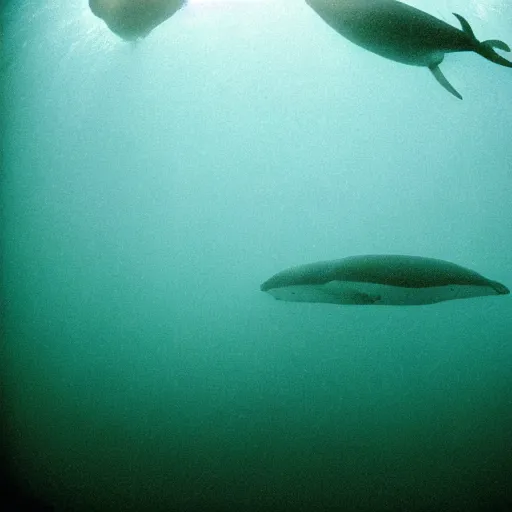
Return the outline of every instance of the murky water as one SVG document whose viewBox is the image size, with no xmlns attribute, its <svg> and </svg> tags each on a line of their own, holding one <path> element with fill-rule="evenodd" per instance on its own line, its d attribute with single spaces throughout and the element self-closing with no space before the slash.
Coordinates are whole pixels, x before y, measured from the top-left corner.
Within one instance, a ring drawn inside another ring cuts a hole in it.
<svg viewBox="0 0 512 512">
<path fill-rule="evenodd" d="M 282 268 L 307 262 L 371 253 L 419 254 L 453 261 L 512 286 L 512 157 L 511 72 L 472 54 L 449 54 L 441 67 L 465 99 L 459 102 L 440 87 L 427 70 L 385 60 L 343 40 L 301 1 L 192 3 L 135 45 L 122 42 L 88 11 L 86 2 L 57 0 L 50 6 L 9 2 L 4 10 L 2 197 L 2 424 L 7 472 L 23 491 L 58 510 L 195 511 L 259 510 L 430 511 L 507 511 L 512 471 L 512 320 L 510 296 L 477 298 L 421 307 L 347 307 L 277 302 L 259 290 L 260 283 Z M 415 4 L 455 24 L 451 9 L 465 14 L 478 37 L 512 41 L 509 6 L 435 1 Z"/>
</svg>

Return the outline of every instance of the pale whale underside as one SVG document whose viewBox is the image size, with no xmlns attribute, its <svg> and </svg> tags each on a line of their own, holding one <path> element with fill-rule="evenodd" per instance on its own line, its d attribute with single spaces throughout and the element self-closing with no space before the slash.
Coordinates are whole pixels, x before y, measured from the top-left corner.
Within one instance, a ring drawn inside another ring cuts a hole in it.
<svg viewBox="0 0 512 512">
<path fill-rule="evenodd" d="M 512 67 L 512 63 L 497 53 L 494 48 L 509 52 L 510 48 L 503 41 L 491 40 L 481 42 L 477 40 L 468 22 L 460 15 L 454 13 L 461 25 L 461 30 L 425 12 L 396 0 L 306 0 L 307 4 L 328 24 L 339 33 L 357 45 L 386 58 L 411 65 L 428 67 L 436 79 L 445 89 L 458 98 L 463 98 L 448 81 L 439 68 L 445 53 L 468 51 L 476 52 L 491 61 L 506 67 Z"/>
<path fill-rule="evenodd" d="M 261 290 L 273 295 L 276 299 L 294 302 L 312 302 L 354 305 L 425 305 L 450 300 L 490 295 L 504 295 L 510 293 L 509 289 L 501 283 L 487 279 L 476 272 L 453 263 L 437 259 L 414 256 L 394 255 L 364 255 L 303 265 L 284 270 L 276 274 L 261 285 Z"/>
</svg>

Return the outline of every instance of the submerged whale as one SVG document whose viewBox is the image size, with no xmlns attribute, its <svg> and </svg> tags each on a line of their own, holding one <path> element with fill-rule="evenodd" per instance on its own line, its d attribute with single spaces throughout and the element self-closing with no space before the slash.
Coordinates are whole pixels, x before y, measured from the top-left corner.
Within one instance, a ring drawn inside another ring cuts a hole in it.
<svg viewBox="0 0 512 512">
<path fill-rule="evenodd" d="M 157 26 L 164 22 L 185 5 L 187 0 L 89 0 L 89 6 L 94 15 L 104 20 L 110 30 L 126 41 L 134 41 L 140 38 L 144 38 Z"/>
<path fill-rule="evenodd" d="M 448 81 L 439 69 L 439 64 L 443 61 L 445 53 L 468 51 L 473 51 L 493 62 L 508 67 L 512 67 L 512 63 L 497 53 L 494 48 L 509 52 L 509 45 L 499 40 L 489 40 L 481 42 L 477 40 L 468 22 L 460 15 L 454 13 L 461 25 L 462 31 L 425 12 L 396 0 L 306 0 L 307 4 L 328 24 L 340 34 L 361 47 L 389 59 L 411 65 L 428 67 L 436 79 L 445 89 L 458 98 L 463 98 Z"/>
<path fill-rule="evenodd" d="M 307 302 L 361 305 L 424 305 L 450 300 L 490 295 L 505 295 L 510 293 L 509 289 L 501 283 L 487 279 L 476 272 L 453 263 L 437 259 L 415 256 L 393 255 L 364 255 L 303 265 L 284 270 L 276 274 L 261 285 L 260 289 L 272 295 L 277 299 L 294 302 Z"/>
</svg>

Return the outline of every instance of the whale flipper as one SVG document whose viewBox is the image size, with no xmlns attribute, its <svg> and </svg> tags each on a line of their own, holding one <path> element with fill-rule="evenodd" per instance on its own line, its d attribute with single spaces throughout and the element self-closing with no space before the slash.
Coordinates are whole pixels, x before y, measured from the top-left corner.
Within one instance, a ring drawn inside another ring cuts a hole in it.
<svg viewBox="0 0 512 512">
<path fill-rule="evenodd" d="M 429 66 L 429 68 L 435 78 L 446 90 L 459 99 L 463 99 L 461 95 L 449 82 L 441 71 L 438 65 L 437 64 Z"/>
</svg>

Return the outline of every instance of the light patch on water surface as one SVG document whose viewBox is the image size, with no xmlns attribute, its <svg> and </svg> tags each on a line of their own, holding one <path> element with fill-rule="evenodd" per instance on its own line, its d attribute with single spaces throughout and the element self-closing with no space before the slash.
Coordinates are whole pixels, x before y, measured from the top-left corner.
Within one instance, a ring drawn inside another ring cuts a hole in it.
<svg viewBox="0 0 512 512">
<path fill-rule="evenodd" d="M 199 4 L 207 4 L 212 5 L 217 4 L 221 5 L 222 4 L 233 4 L 256 3 L 269 3 L 273 0 L 188 0 L 188 4 L 192 5 Z"/>
</svg>

